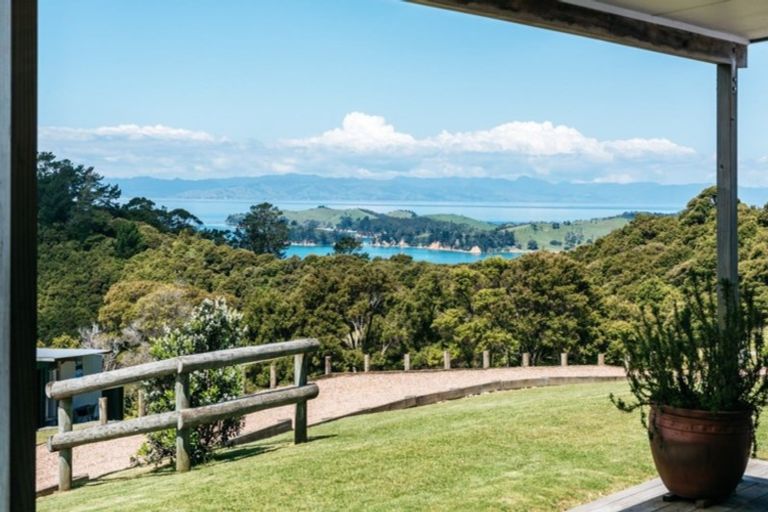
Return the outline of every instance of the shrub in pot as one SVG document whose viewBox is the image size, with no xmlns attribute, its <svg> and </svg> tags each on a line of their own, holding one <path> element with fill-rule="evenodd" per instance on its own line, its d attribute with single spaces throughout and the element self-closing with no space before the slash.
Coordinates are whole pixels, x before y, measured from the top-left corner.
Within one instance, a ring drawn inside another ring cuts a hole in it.
<svg viewBox="0 0 768 512">
<path fill-rule="evenodd" d="M 724 310 L 722 318 L 718 318 L 716 293 L 712 284 L 703 287 L 696 278 L 685 294 L 686 300 L 665 316 L 657 307 L 643 313 L 638 328 L 625 339 L 627 377 L 634 400 L 629 402 L 611 395 L 611 399 L 619 409 L 628 412 L 640 409 L 642 421 L 648 432 L 654 462 L 663 482 L 672 494 L 689 499 L 721 500 L 731 494 L 743 475 L 750 455 L 755 449 L 755 431 L 761 410 L 768 396 L 768 380 L 763 370 L 768 362 L 765 354 L 763 334 L 764 315 L 755 306 L 752 293 L 745 289 L 736 300 L 733 286 L 723 281 Z"/>
</svg>

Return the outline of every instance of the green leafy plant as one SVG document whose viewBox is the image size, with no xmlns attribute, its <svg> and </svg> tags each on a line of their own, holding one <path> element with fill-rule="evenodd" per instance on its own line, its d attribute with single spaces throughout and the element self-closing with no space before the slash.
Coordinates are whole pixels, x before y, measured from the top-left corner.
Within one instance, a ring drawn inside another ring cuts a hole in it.
<svg viewBox="0 0 768 512">
<path fill-rule="evenodd" d="M 765 316 L 755 305 L 753 292 L 749 289 L 742 290 L 737 301 L 734 287 L 725 281 L 721 284 L 725 303 L 723 318 L 718 317 L 715 286 L 709 280 L 702 286 L 700 278 L 694 278 L 681 304 L 676 303 L 670 315 L 665 315 L 657 305 L 644 310 L 638 327 L 624 338 L 626 354 L 625 366 L 631 391 L 635 399 L 630 403 L 611 394 L 611 400 L 621 411 L 630 412 L 640 408 L 642 421 L 646 424 L 644 407 L 654 405 L 665 405 L 679 408 L 708 411 L 750 411 L 756 428 L 760 412 L 768 397 L 768 379 L 763 370 L 768 362 L 763 333 Z"/>
<path fill-rule="evenodd" d="M 178 328 L 170 330 L 154 340 L 149 353 L 157 359 L 166 359 L 179 356 L 226 349 L 243 345 L 247 329 L 242 324 L 242 314 L 228 306 L 224 299 L 205 299 L 192 313 L 188 321 Z M 190 407 L 204 406 L 236 398 L 243 393 L 242 371 L 235 366 L 209 370 L 197 371 L 190 374 Z M 213 449 L 224 444 L 239 433 L 242 426 L 242 418 L 231 418 L 197 427 L 190 432 L 191 456 L 193 463 L 205 460 Z M 175 410 L 175 378 L 171 376 L 145 382 L 150 413 L 160 413 Z M 151 462 L 157 463 L 166 457 L 175 458 L 175 431 L 169 430 L 149 434 L 147 443 L 142 449 L 142 454 Z"/>
</svg>

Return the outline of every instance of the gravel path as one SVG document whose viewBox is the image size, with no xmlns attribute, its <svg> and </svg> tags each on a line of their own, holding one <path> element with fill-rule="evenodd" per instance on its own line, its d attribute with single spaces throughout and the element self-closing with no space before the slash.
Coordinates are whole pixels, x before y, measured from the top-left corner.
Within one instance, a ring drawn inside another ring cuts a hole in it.
<svg viewBox="0 0 768 512">
<path fill-rule="evenodd" d="M 623 376 L 623 369 L 609 366 L 572 366 L 566 367 L 498 368 L 483 370 L 462 370 L 407 372 L 380 372 L 343 374 L 317 380 L 320 392 L 317 398 L 308 403 L 308 420 L 310 424 L 345 415 L 359 410 L 384 404 L 410 396 L 415 396 L 503 380 L 519 380 L 539 377 L 608 376 Z M 73 475 L 88 474 L 92 479 L 128 467 L 144 439 L 143 434 L 130 437 L 75 447 L 73 451 Z M 45 445 L 38 445 L 37 450 L 37 490 L 57 483 L 58 458 L 56 453 L 49 453 Z M 271 425 L 282 419 L 292 418 L 293 406 L 286 406 L 247 415 L 243 433 Z"/>
</svg>

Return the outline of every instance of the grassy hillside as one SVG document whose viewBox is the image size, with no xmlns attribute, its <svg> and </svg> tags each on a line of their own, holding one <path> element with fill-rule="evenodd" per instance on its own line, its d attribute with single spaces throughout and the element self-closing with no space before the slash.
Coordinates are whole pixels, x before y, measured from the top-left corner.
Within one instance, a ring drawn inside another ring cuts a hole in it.
<svg viewBox="0 0 768 512">
<path fill-rule="evenodd" d="M 631 213 L 620 216 L 595 219 L 560 222 L 540 222 L 511 226 L 506 230 L 514 232 L 518 245 L 522 248 L 528 248 L 529 241 L 534 240 L 538 249 L 554 251 L 559 251 L 569 247 L 569 249 L 593 242 L 599 238 L 625 226 L 635 217 Z"/>
<path fill-rule="evenodd" d="M 317 222 L 324 226 L 330 227 L 334 227 L 341 221 L 342 217 L 349 217 L 354 220 L 358 220 L 367 216 L 370 218 L 375 218 L 381 215 L 369 210 L 356 208 L 348 209 L 334 209 L 321 206 L 319 207 L 305 210 L 295 211 L 284 211 L 283 214 L 289 221 L 295 221 L 300 224 L 312 221 Z"/>
<path fill-rule="evenodd" d="M 425 217 L 435 220 L 457 224 L 484 231 L 490 231 L 499 226 L 494 224 L 478 220 L 461 215 L 451 214 L 432 214 L 430 215 L 425 215 Z"/>
<path fill-rule="evenodd" d="M 646 438 L 637 416 L 618 412 L 607 399 L 609 392 L 627 393 L 623 383 L 606 383 L 523 390 L 491 394 L 414 409 L 351 418 L 310 428 L 311 443 L 293 447 L 288 435 L 223 452 L 218 459 L 187 474 L 176 474 L 165 470 L 137 476 L 124 472 L 71 492 L 38 500 L 39 511 L 79 511 L 120 510 L 145 512 L 159 510 L 195 511 L 206 510 L 492 510 L 537 511 L 563 510 L 651 478 L 654 473 Z"/>
</svg>

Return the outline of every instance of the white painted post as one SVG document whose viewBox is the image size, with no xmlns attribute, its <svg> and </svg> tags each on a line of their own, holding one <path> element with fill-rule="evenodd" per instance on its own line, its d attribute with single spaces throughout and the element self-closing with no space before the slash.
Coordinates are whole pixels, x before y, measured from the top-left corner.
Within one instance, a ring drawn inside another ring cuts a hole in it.
<svg viewBox="0 0 768 512">
<path fill-rule="evenodd" d="M 597 362 L 598 366 L 604 366 L 605 364 L 605 354 L 603 353 L 599 353 Z"/>
<path fill-rule="evenodd" d="M 369 354 L 365 354 L 364 357 L 364 372 L 369 372 L 370 370 L 370 356 Z"/>
<path fill-rule="evenodd" d="M 444 370 L 450 370 L 451 368 L 451 359 L 449 351 L 445 350 L 447 351 L 444 351 Z"/>
<path fill-rule="evenodd" d="M 483 368 L 486 369 L 490 368 L 490 354 L 488 350 L 484 350 L 483 353 Z"/>
<path fill-rule="evenodd" d="M 564 366 L 568 366 L 568 354 L 567 352 L 563 352 L 560 356 L 561 366 L 566 367 Z"/>
<path fill-rule="evenodd" d="M 410 355 L 411 354 L 408 353 L 404 354 L 404 371 L 410 371 L 411 367 L 410 359 Z"/>
<path fill-rule="evenodd" d="M 330 356 L 325 356 L 325 375 L 330 375 L 332 372 L 331 356 L 329 355 Z"/>
<path fill-rule="evenodd" d="M 529 353 L 526 352 L 522 354 L 522 367 L 529 367 L 530 365 L 530 353 Z"/>
</svg>

